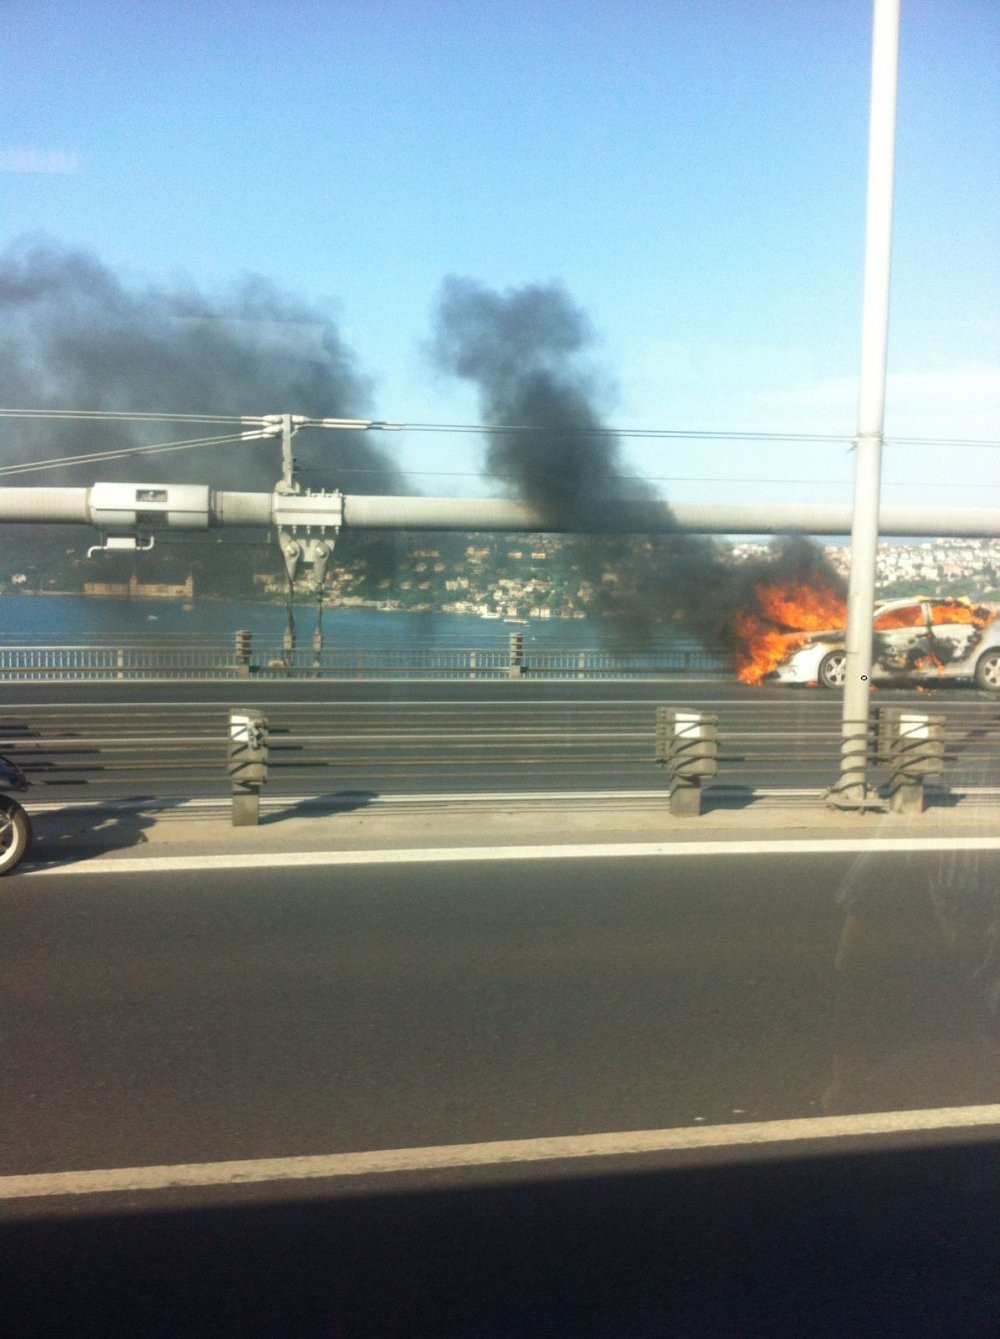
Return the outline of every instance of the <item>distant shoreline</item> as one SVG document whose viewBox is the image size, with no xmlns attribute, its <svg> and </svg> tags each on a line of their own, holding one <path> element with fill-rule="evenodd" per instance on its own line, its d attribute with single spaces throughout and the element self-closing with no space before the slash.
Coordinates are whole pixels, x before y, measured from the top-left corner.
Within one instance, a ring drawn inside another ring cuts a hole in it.
<svg viewBox="0 0 1000 1339">
<path fill-rule="evenodd" d="M 284 608 L 287 601 L 281 597 L 267 599 L 224 596 L 206 594 L 161 596 L 144 593 L 134 596 L 118 592 L 97 594 L 77 591 L 55 590 L 27 590 L 15 588 L 4 591 L 0 594 L 21 597 L 70 598 L 100 603 L 112 600 L 180 606 L 199 604 L 230 604 L 253 605 L 265 608 Z M 417 614 L 428 613 L 442 616 L 481 619 L 490 622 L 503 622 L 506 616 L 502 615 L 487 617 L 470 610 L 462 611 L 425 606 L 417 608 L 396 606 L 388 607 L 382 602 L 340 602 L 325 598 L 324 607 L 330 610 L 353 610 L 391 614 Z M 567 616 L 554 614 L 544 618 L 523 616 L 533 624 L 581 621 L 579 615 Z M 309 593 L 296 592 L 295 607 L 306 608 L 316 603 Z M 583 618 L 591 618 L 592 614 L 585 614 Z"/>
</svg>

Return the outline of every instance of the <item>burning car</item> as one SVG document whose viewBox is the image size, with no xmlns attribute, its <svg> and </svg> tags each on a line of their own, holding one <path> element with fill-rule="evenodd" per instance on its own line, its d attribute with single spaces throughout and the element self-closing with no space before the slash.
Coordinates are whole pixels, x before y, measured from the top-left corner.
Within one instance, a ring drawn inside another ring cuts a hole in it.
<svg viewBox="0 0 1000 1339">
<path fill-rule="evenodd" d="M 1000 618 L 988 608 L 960 598 L 907 598 L 881 602 L 875 606 L 872 678 L 884 681 L 921 681 L 941 679 L 971 679 L 981 688 L 1000 692 Z M 765 678 L 787 684 L 816 684 L 832 690 L 843 686 L 846 672 L 845 632 L 842 628 L 805 633 L 789 647 L 789 653 Z"/>
</svg>

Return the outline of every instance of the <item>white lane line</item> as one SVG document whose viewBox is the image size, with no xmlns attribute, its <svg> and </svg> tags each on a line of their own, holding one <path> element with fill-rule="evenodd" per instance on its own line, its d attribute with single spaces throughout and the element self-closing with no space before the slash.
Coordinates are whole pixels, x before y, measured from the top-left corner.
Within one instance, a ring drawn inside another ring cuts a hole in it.
<svg viewBox="0 0 1000 1339">
<path fill-rule="evenodd" d="M 940 837 L 916 838 L 781 839 L 753 841 L 700 841 L 514 846 L 258 852 L 209 855 L 133 858 L 93 858 L 25 869 L 19 877 L 55 877 L 73 874 L 124 874 L 221 870 L 479 862 L 578 860 L 666 857 L 713 857 L 759 855 L 815 855 L 853 853 L 912 853 L 943 850 L 1000 850 L 1000 837 Z"/>
<path fill-rule="evenodd" d="M 850 1137 L 867 1137 L 1000 1126 L 1000 1105 L 984 1105 L 674 1128 L 379 1150 L 321 1155 L 0 1176 L 0 1200 L 274 1182 L 285 1182 L 584 1158 L 626 1156 L 689 1150 L 750 1148 L 765 1145 Z"/>
<path fill-rule="evenodd" d="M 261 807 L 283 808 L 303 803 L 349 803 L 363 800 L 366 805 L 435 804 L 458 802 L 506 802 L 521 800 L 533 802 L 547 799 L 570 800 L 666 799 L 666 791 L 662 787 L 639 790 L 577 790 L 434 792 L 373 793 L 360 790 L 346 790 L 335 792 L 304 792 L 300 794 L 261 794 Z M 33 812 L 56 812 L 63 809 L 80 810 L 97 808 L 146 809 L 161 806 L 172 810 L 211 807 L 228 810 L 231 805 L 231 796 L 209 795 L 201 797 L 177 798 L 166 796 L 137 799 L 109 797 L 103 800 L 86 799 L 35 803 L 29 799 L 26 806 Z M 821 787 L 805 790 L 755 790 L 756 795 L 821 795 Z M 713 787 L 713 795 L 727 789 Z"/>
</svg>

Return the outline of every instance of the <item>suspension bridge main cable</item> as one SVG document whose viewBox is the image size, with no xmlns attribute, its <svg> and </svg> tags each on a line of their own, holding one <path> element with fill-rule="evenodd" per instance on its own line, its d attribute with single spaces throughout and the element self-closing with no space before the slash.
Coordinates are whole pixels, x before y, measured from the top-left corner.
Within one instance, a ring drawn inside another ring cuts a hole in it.
<svg viewBox="0 0 1000 1339">
<path fill-rule="evenodd" d="M 47 459 L 42 461 L 19 463 L 0 467 L 0 476 L 6 476 L 30 473 L 50 469 L 63 468 L 146 455 L 191 450 L 207 446 L 216 446 L 241 442 L 274 439 L 273 429 L 255 431 L 217 436 L 195 438 L 143 446 L 134 446 L 99 452 L 93 452 Z"/>
<path fill-rule="evenodd" d="M 280 434 L 281 415 L 238 416 L 128 411 L 0 408 L 0 418 L 76 421 L 210 423 L 244 425 L 245 431 L 49 458 L 39 461 L 25 461 L 0 467 L 0 477 L 155 454 L 274 438 Z M 852 444 L 853 438 L 846 434 L 744 430 L 651 428 L 616 428 L 597 425 L 572 429 L 574 434 L 584 436 L 609 436 L 637 440 L 796 443 L 802 442 Z M 293 420 L 293 432 L 307 427 L 346 430 L 381 430 L 486 435 L 552 433 L 552 425 L 398 422 L 297 416 Z M 886 446 L 949 448 L 1000 448 L 1000 441 L 952 438 L 886 437 Z M 646 477 L 653 481 L 668 481 L 672 476 L 622 476 L 630 478 Z M 745 482 L 796 482 L 773 480 L 749 480 Z M 697 481 L 678 476 L 675 481 Z M 450 472 L 455 477 L 464 477 L 460 472 Z"/>
</svg>

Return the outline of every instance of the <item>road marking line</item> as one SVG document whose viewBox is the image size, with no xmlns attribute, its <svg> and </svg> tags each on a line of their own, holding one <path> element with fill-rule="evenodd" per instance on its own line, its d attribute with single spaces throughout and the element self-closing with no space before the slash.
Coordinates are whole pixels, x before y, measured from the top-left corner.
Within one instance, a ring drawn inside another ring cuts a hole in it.
<svg viewBox="0 0 1000 1339">
<path fill-rule="evenodd" d="M 765 1145 L 849 1137 L 866 1137 L 1000 1126 L 1000 1104 L 685 1127 L 379 1150 L 335 1154 L 0 1176 L 0 1200 L 308 1180 L 597 1157 L 629 1156 L 674 1151 L 751 1148 Z"/>
<path fill-rule="evenodd" d="M 563 800 L 618 800 L 645 799 L 663 801 L 666 793 L 662 787 L 655 789 L 631 790 L 561 790 L 450 792 L 405 792 L 373 794 L 362 790 L 342 790 L 332 795 L 327 792 L 306 792 L 299 794 L 261 794 L 261 808 L 279 810 L 304 803 L 335 804 L 363 801 L 368 806 L 451 803 L 456 802 L 506 802 L 522 800 L 529 802 L 552 799 Z M 232 796 L 207 795 L 202 797 L 172 799 L 167 796 L 139 799 L 117 798 L 35 802 L 29 799 L 25 805 L 34 813 L 58 812 L 62 810 L 125 809 L 151 810 L 160 806 L 175 811 L 210 807 L 229 810 Z M 821 788 L 809 790 L 754 791 L 758 795 L 821 795 Z M 713 789 L 713 794 L 726 793 L 726 787 Z"/>
<path fill-rule="evenodd" d="M 753 841 L 698 841 L 516 846 L 420 848 L 235 853 L 231 854 L 133 858 L 93 858 L 25 869 L 20 877 L 50 877 L 71 874 L 124 874 L 220 870 L 478 862 L 578 860 L 664 857 L 679 857 L 867 853 L 910 853 L 945 850 L 1000 850 L 1000 837 L 940 837 L 916 838 L 781 839 Z"/>
</svg>

